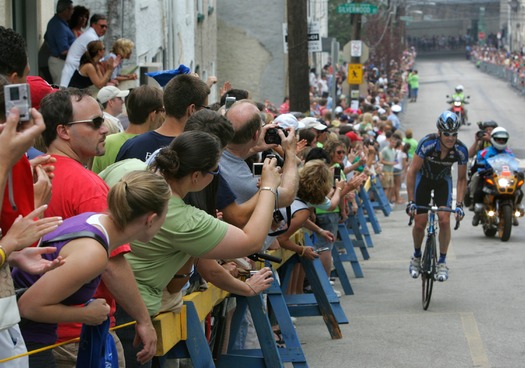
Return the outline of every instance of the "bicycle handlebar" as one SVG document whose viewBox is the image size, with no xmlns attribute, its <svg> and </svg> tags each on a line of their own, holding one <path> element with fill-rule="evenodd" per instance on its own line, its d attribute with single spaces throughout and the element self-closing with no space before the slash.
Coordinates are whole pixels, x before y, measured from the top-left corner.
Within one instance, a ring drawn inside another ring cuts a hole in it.
<svg viewBox="0 0 525 368">
<path fill-rule="evenodd" d="M 417 209 L 427 210 L 435 212 L 446 212 L 455 213 L 455 210 L 450 208 L 445 207 L 434 209 L 434 207 L 426 206 L 416 206 Z M 456 223 L 454 227 L 454 231 L 458 229 L 460 225 L 460 220 L 456 220 Z M 414 216 L 410 216 L 410 220 L 409 221 L 408 226 L 411 226 L 413 222 L 414 218 Z"/>
</svg>

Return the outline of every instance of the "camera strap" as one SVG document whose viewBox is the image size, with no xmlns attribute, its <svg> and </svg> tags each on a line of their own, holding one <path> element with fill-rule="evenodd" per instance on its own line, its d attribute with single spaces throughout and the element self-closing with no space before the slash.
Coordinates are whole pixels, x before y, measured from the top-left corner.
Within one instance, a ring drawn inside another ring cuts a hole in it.
<svg viewBox="0 0 525 368">
<path fill-rule="evenodd" d="M 274 232 L 268 233 L 268 236 L 276 236 L 280 235 L 284 233 L 289 229 L 291 221 L 292 214 L 291 211 L 291 206 L 287 206 L 286 208 L 287 224 L 286 228 L 278 230 Z M 276 209 L 276 211 L 279 211 L 279 209 Z"/>
</svg>

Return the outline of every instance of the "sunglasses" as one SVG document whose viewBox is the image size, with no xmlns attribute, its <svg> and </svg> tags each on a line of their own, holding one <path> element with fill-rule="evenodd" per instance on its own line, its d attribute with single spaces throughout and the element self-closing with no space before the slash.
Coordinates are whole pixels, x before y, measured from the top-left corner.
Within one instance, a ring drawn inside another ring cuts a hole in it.
<svg viewBox="0 0 525 368">
<path fill-rule="evenodd" d="M 217 166 L 217 167 L 216 171 L 208 171 L 208 174 L 210 174 L 214 176 L 218 175 L 220 172 L 220 166 Z"/>
<path fill-rule="evenodd" d="M 446 132 L 442 132 L 443 135 L 447 137 L 456 137 L 458 136 L 458 132 L 452 132 L 454 133 Z"/>
<path fill-rule="evenodd" d="M 335 154 L 345 154 L 346 152 L 347 151 L 340 150 L 335 152 L 337 153 Z"/>
<path fill-rule="evenodd" d="M 109 27 L 108 26 L 108 25 L 103 24 L 99 24 L 100 27 L 104 29 Z"/>
<path fill-rule="evenodd" d="M 70 122 L 64 125 L 84 124 L 91 124 L 95 130 L 98 130 L 102 125 L 104 121 L 104 117 L 100 116 L 97 116 L 92 119 L 84 120 L 79 120 Z"/>
</svg>

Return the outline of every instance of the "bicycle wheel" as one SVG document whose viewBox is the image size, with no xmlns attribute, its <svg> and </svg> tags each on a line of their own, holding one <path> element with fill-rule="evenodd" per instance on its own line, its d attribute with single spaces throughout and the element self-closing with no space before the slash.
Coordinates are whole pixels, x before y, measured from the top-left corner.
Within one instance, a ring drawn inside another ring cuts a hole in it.
<svg viewBox="0 0 525 368">
<path fill-rule="evenodd" d="M 421 272 L 422 284 L 422 301 L 423 309 L 427 310 L 430 303 L 432 292 L 435 274 L 436 274 L 437 256 L 436 251 L 436 240 L 434 234 L 430 234 L 427 239 L 423 255 Z"/>
</svg>

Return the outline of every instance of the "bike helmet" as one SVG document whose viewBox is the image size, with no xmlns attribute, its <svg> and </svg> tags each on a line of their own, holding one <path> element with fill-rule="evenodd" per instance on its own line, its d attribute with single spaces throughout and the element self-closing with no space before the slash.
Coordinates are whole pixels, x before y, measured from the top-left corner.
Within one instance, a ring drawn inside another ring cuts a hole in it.
<svg viewBox="0 0 525 368">
<path fill-rule="evenodd" d="M 460 91 L 461 93 L 464 89 L 464 87 L 462 85 L 458 85 L 455 87 L 455 91 L 459 93 Z"/>
<path fill-rule="evenodd" d="M 498 150 L 505 150 L 507 146 L 507 142 L 509 138 L 509 134 L 506 129 L 501 127 L 496 127 L 491 133 L 491 142 L 494 148 Z M 500 140 L 504 140 L 504 142 L 500 142 L 496 141 L 496 139 Z"/>
<path fill-rule="evenodd" d="M 457 115 L 450 111 L 444 111 L 439 117 L 437 121 L 436 125 L 439 131 L 442 132 L 454 133 L 458 131 L 460 127 L 460 123 L 457 117 Z"/>
</svg>

